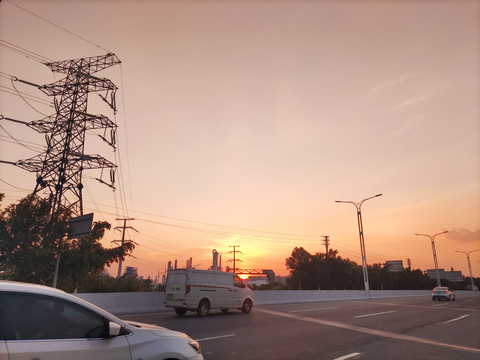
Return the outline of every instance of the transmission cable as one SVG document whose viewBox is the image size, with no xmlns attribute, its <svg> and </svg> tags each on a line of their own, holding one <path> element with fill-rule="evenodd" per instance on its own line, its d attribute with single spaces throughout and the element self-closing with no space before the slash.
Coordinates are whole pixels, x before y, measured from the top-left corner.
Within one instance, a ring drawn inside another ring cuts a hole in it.
<svg viewBox="0 0 480 360">
<path fill-rule="evenodd" d="M 46 147 L 43 145 L 25 140 L 18 140 L 25 144 L 29 144 L 36 148 L 37 148 L 36 152 L 42 152 L 46 150 Z M 18 142 L 12 140 L 10 136 L 2 135 L 0 135 L 0 141 L 2 141 L 8 143 L 16 144 Z"/>
<path fill-rule="evenodd" d="M 34 148 L 28 146 L 21 142 L 13 136 L 0 124 L 0 129 L 1 129 L 12 139 L 18 144 L 32 151 L 36 152 L 39 150 L 33 149 Z"/>
<path fill-rule="evenodd" d="M 16 87 L 14 84 L 14 79 L 12 79 L 11 82 L 13 87 L 17 93 L 26 104 L 35 111 L 44 116 L 49 116 L 49 115 L 44 113 L 37 109 L 26 100 L 26 99 Z M 48 105 L 53 107 L 53 104 Z"/>
<path fill-rule="evenodd" d="M 31 190 L 18 187 L 0 178 L 0 181 L 18 190 L 26 191 L 30 192 Z"/>
<path fill-rule="evenodd" d="M 125 130 L 124 133 L 127 166 L 127 174 L 129 182 L 130 198 L 131 203 L 132 207 L 134 207 L 132 195 L 133 194 L 131 186 L 132 183 L 130 175 L 131 173 L 130 169 L 129 150 L 127 134 L 128 134 L 127 129 L 127 117 L 126 108 L 125 93 L 124 80 L 123 69 L 123 65 L 121 62 L 120 65 L 121 89 L 123 113 L 124 125 Z M 121 155 L 119 147 L 119 159 Z M 116 116 L 115 121 L 116 123 Z M 123 182 L 123 175 L 122 180 Z"/>
<path fill-rule="evenodd" d="M 54 107 L 52 103 L 48 102 L 47 103 L 44 99 L 38 98 L 37 98 L 33 95 L 32 95 L 25 93 L 16 91 L 4 85 L 0 85 L 0 91 L 2 91 L 11 95 L 22 97 L 22 96 L 29 100 L 30 101 L 38 103 L 47 106 Z"/>
<path fill-rule="evenodd" d="M 107 52 L 107 53 L 111 53 L 112 52 L 108 50 L 79 35 L 43 17 L 14 3 L 13 2 L 8 0 L 3 0 L 6 2 L 42 20 L 66 32 L 90 44 Z"/>
<path fill-rule="evenodd" d="M 14 52 L 16 52 L 32 60 L 42 63 L 49 62 L 54 61 L 50 59 L 34 52 L 23 48 L 14 44 L 11 43 L 5 40 L 0 39 L 0 46 L 4 47 Z"/>
</svg>

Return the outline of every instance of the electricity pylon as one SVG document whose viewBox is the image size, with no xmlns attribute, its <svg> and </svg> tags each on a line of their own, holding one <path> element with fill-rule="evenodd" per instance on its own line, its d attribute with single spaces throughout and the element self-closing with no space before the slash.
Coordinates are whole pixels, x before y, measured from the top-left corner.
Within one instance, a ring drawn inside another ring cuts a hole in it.
<svg viewBox="0 0 480 360">
<path fill-rule="evenodd" d="M 235 273 L 237 269 L 236 267 L 236 263 L 238 262 L 242 262 L 242 260 L 237 258 L 236 257 L 236 253 L 241 253 L 241 251 L 235 249 L 238 247 L 240 247 L 240 245 L 239 245 L 228 246 L 230 247 L 233 247 L 233 251 L 227 252 L 229 253 L 233 253 L 233 260 L 227 260 L 227 262 L 233 262 L 233 272 Z"/>
<path fill-rule="evenodd" d="M 31 128 L 46 135 L 47 151 L 29 159 L 17 161 L 15 165 L 28 171 L 37 173 L 36 185 L 32 194 L 45 193 L 51 202 L 51 214 L 53 214 L 62 206 L 70 209 L 74 215 L 83 215 L 82 191 L 83 187 L 82 180 L 83 170 L 98 169 L 110 169 L 110 184 L 100 179 L 96 179 L 112 187 L 114 186 L 114 177 L 116 165 L 99 155 L 88 155 L 84 153 L 85 145 L 85 135 L 88 130 L 111 129 L 111 141 L 106 140 L 104 136 L 99 136 L 113 147 L 115 146 L 115 136 L 116 124 L 103 115 L 94 115 L 87 112 L 88 95 L 93 92 L 99 92 L 100 97 L 116 112 L 115 96 L 117 88 L 110 80 L 93 76 L 92 74 L 121 63 L 115 54 L 110 53 L 105 55 L 78 59 L 54 62 L 45 64 L 54 72 L 66 74 L 65 78 L 50 84 L 38 87 L 41 91 L 50 96 L 54 96 L 56 114 L 38 121 L 31 122 L 26 124 Z"/>
</svg>

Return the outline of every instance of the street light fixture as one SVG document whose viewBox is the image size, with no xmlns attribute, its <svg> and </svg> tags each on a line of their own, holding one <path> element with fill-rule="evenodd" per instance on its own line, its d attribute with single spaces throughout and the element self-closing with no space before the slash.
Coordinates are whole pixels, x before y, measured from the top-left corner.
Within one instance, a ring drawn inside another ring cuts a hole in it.
<svg viewBox="0 0 480 360">
<path fill-rule="evenodd" d="M 378 194 L 371 197 L 364 199 L 359 202 L 347 201 L 334 201 L 340 203 L 350 203 L 356 206 L 357 212 L 357 218 L 359 230 L 360 243 L 362 262 L 362 266 L 364 282 L 365 290 L 369 292 L 369 285 L 367 265 L 365 248 L 363 227 L 361 211 L 361 205 L 366 201 L 373 198 L 377 197 L 382 196 L 382 194 Z"/>
<path fill-rule="evenodd" d="M 441 283 L 438 269 L 438 265 L 435 247 L 434 238 L 438 235 L 444 234 L 448 232 L 449 231 L 443 231 L 445 232 L 441 232 L 434 235 L 433 236 L 425 234 L 414 234 L 417 236 L 424 236 L 429 237 L 431 241 L 432 249 L 434 260 L 435 270 L 436 274 L 437 286 L 440 287 L 441 285 Z"/>
<path fill-rule="evenodd" d="M 469 272 L 471 280 L 472 291 L 475 291 L 474 283 L 471 266 L 469 254 L 476 251 L 480 251 L 478 249 L 477 250 L 473 250 L 468 252 L 468 253 L 463 251 L 459 251 L 455 250 L 456 252 L 463 253 L 466 255 L 467 259 L 468 266 L 469 268 Z"/>
</svg>

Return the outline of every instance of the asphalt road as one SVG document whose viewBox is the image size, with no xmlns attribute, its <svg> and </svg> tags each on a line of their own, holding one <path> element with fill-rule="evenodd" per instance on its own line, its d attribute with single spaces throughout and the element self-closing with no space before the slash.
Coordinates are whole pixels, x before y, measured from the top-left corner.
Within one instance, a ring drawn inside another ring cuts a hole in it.
<svg viewBox="0 0 480 360">
<path fill-rule="evenodd" d="M 173 312 L 120 316 L 125 320 L 145 322 L 184 332 L 200 342 L 206 360 L 232 359 L 236 360 L 273 359 L 338 359 L 403 359 L 480 359 L 480 295 L 457 295 L 456 301 L 432 301 L 430 297 L 416 297 L 362 301 L 346 301 L 260 306 L 255 307 L 249 315 L 235 311 L 224 314 L 213 309 L 208 317 L 200 318 L 193 311 L 183 317 L 179 317 Z"/>
</svg>

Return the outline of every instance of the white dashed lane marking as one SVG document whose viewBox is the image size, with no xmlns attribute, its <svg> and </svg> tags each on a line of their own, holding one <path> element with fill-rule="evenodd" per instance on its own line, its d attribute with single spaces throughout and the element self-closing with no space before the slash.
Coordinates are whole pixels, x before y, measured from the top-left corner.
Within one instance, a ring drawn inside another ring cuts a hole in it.
<svg viewBox="0 0 480 360">
<path fill-rule="evenodd" d="M 226 335 L 223 335 L 212 337 L 205 338 L 201 339 L 196 339 L 195 341 L 199 342 L 203 341 L 214 340 L 222 338 L 224 338 L 236 336 L 236 334 L 230 334 Z"/>
<path fill-rule="evenodd" d="M 442 323 L 442 324 L 446 324 L 460 320 L 469 316 L 468 314 L 466 315 L 460 316 L 460 317 L 449 320 Z"/>
<path fill-rule="evenodd" d="M 298 310 L 288 311 L 291 313 L 307 312 L 312 311 L 325 310 L 338 309 L 338 307 L 324 307 L 322 308 L 318 308 L 306 309 Z"/>
<path fill-rule="evenodd" d="M 360 357 L 361 353 L 356 352 L 354 353 L 353 353 L 339 357 L 333 360 L 345 360 L 349 359 L 353 360 L 354 359 L 358 359 Z"/>
<path fill-rule="evenodd" d="M 389 311 L 376 313 L 362 315 L 354 316 L 354 318 L 360 318 L 374 316 L 382 315 L 391 313 L 395 313 L 396 312 L 394 309 L 393 311 Z"/>
</svg>

